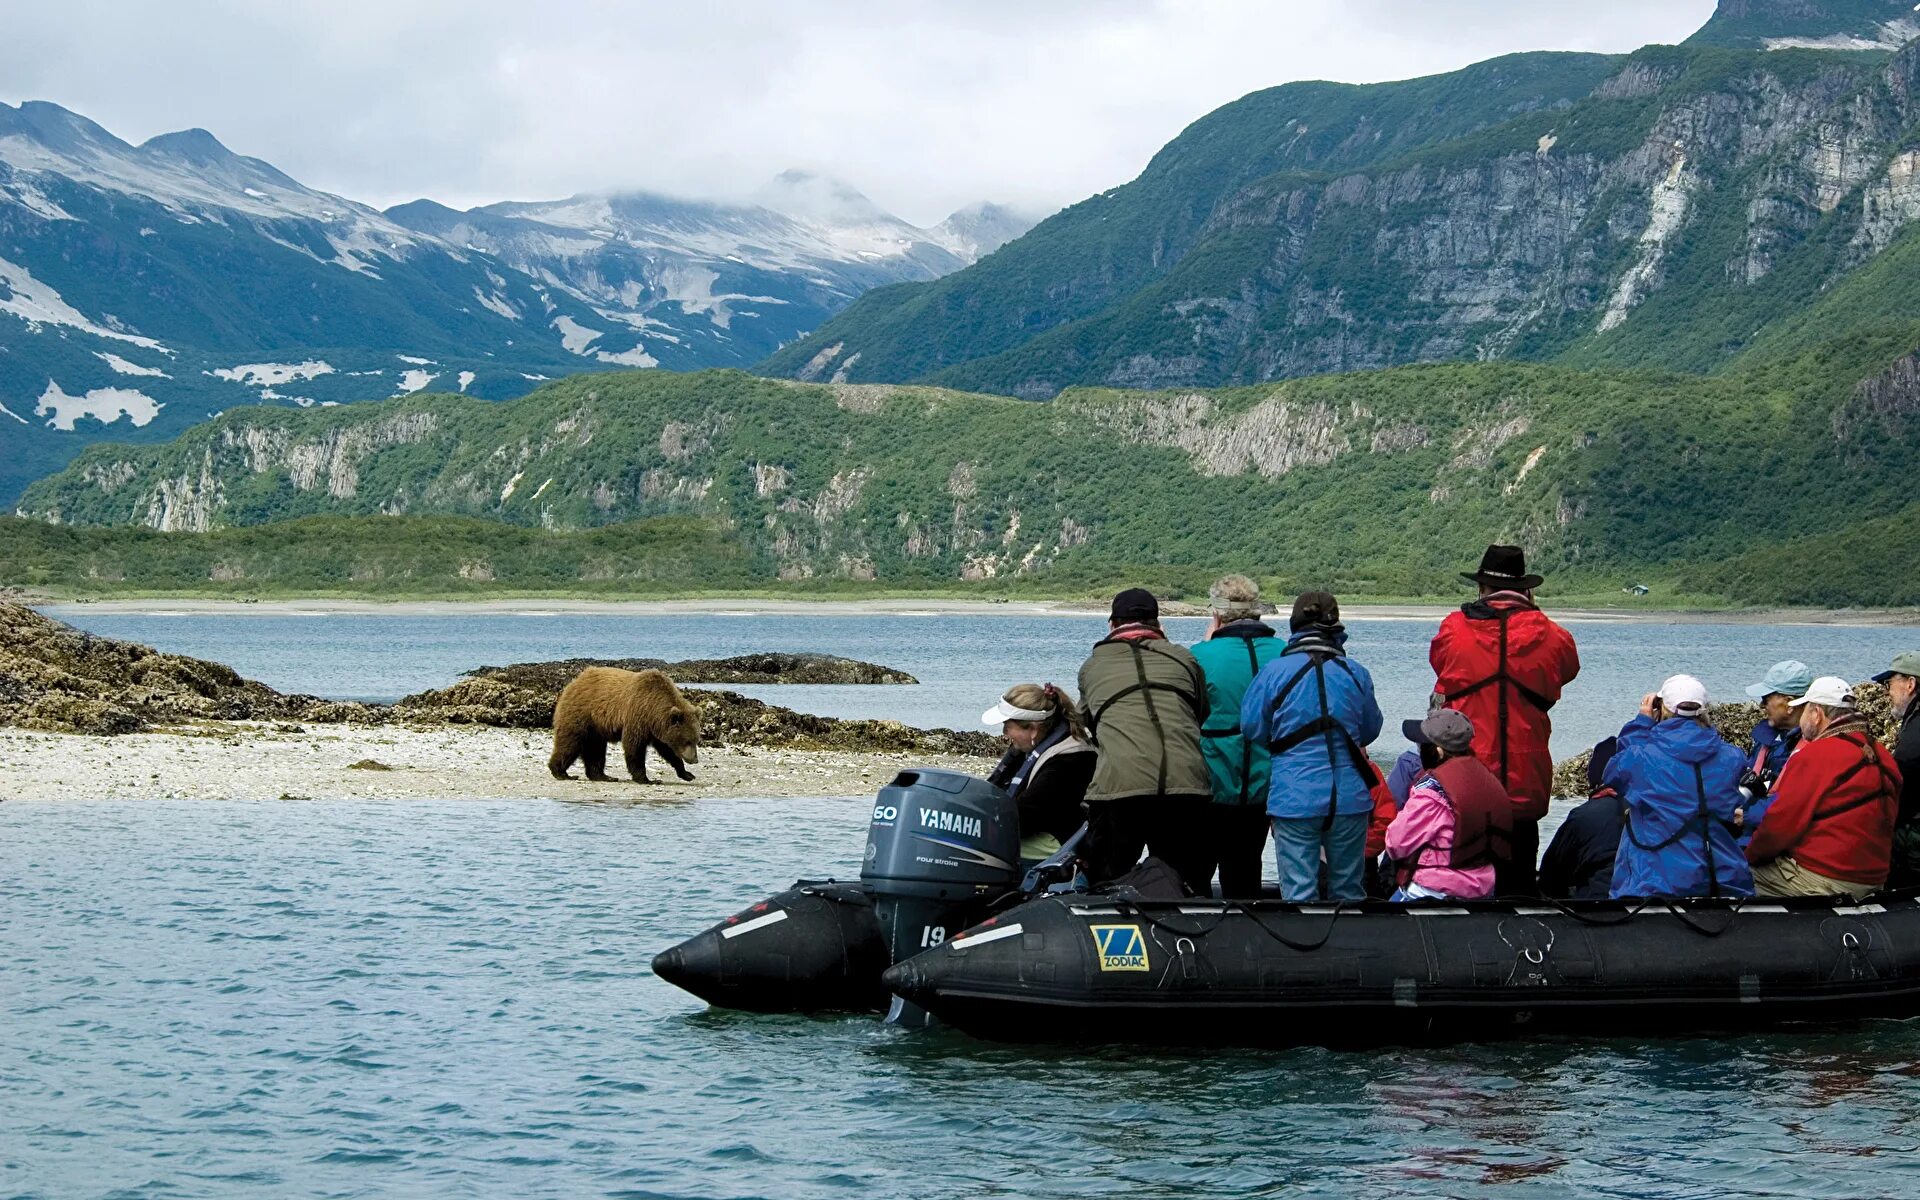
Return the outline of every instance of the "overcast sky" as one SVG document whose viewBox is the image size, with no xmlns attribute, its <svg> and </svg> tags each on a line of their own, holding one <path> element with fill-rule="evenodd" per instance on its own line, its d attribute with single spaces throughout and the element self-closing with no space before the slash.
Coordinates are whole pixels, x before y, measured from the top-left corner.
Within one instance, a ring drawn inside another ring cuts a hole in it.
<svg viewBox="0 0 1920 1200">
<path fill-rule="evenodd" d="M 1302 78 L 1370 82 L 1446 71 L 1502 53 L 1536 48 L 1618 52 L 1686 37 L 1713 12 L 1710 0 L 683 0 L 0 0 L 0 94 L 10 101 L 45 98 L 82 112 L 131 142 L 177 128 L 204 126 L 236 151 L 266 159 L 306 183 L 381 207 L 425 195 L 460 207 L 503 199 L 548 199 L 596 189 L 643 188 L 687 195 L 740 196 L 787 166 L 839 175 L 902 216 L 925 224 L 980 198 L 1048 210 L 1133 178 L 1157 148 L 1202 114 L 1247 92 Z"/>
</svg>

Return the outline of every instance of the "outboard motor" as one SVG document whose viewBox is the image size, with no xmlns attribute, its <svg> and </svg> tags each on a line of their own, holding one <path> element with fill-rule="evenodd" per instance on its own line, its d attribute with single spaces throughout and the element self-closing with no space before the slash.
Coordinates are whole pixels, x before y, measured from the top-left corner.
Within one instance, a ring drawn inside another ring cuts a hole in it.
<svg viewBox="0 0 1920 1200">
<path fill-rule="evenodd" d="M 980 919 L 988 902 L 1014 889 L 1020 883 L 1020 839 L 1016 806 L 1003 789 L 983 779 L 947 769 L 914 769 L 903 772 L 879 791 L 869 830 L 861 878 L 870 891 L 891 962 L 897 963 L 938 945 Z M 925 1012 L 895 997 L 888 1022 L 915 1025 L 927 1023 Z"/>
</svg>

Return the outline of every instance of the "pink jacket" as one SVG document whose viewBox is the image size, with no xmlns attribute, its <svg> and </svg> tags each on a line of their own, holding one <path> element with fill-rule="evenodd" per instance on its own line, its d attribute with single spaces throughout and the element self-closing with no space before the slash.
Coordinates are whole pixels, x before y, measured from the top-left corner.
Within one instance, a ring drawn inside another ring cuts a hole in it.
<svg viewBox="0 0 1920 1200">
<path fill-rule="evenodd" d="M 1418 776 L 1405 803 L 1386 831 L 1386 852 L 1398 862 L 1420 851 L 1412 881 L 1429 890 L 1456 899 L 1477 899 L 1492 896 L 1495 885 L 1495 868 L 1491 865 L 1461 871 L 1448 865 L 1455 835 L 1455 812 L 1429 773 Z"/>
</svg>

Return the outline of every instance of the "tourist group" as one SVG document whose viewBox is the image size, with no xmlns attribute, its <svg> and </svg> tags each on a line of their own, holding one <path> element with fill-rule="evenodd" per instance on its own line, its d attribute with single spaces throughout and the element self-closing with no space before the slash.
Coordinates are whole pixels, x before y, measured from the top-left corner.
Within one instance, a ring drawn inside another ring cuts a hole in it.
<svg viewBox="0 0 1920 1200">
<path fill-rule="evenodd" d="M 1211 626 L 1190 650 L 1167 640 L 1152 593 L 1132 588 L 1113 598 L 1108 633 L 1079 671 L 1077 702 L 1055 684 L 1018 684 L 981 718 L 1002 728 L 1010 749 L 992 775 L 1017 801 L 1025 858 L 1040 859 L 1067 849 L 1094 885 L 1126 875 L 1147 852 L 1177 873 L 1191 891 L 1244 899 L 1260 895 L 1264 848 L 1271 833 L 1282 896 L 1288 902 L 1430 899 L 1861 895 L 1920 881 L 1920 652 L 1901 653 L 1876 680 L 1888 689 L 1901 733 L 1892 754 L 1876 740 L 1848 682 L 1787 660 L 1746 690 L 1764 709 L 1749 755 L 1725 740 L 1708 720 L 1708 692 L 1696 677 L 1675 674 L 1640 701 L 1638 713 L 1588 757 L 1588 799 L 1569 814 L 1542 856 L 1538 831 L 1553 792 L 1550 710 L 1581 667 L 1573 636 L 1539 609 L 1521 548 L 1492 545 L 1468 580 L 1480 594 L 1444 620 L 1429 648 L 1435 680 L 1428 713 L 1401 726 L 1410 748 L 1385 772 L 1367 754 L 1385 726 L 1369 672 L 1350 652 L 1336 597 L 1311 591 L 1294 599 L 1286 638 L 1267 623 L 1256 584 L 1228 575 L 1210 589 Z"/>
</svg>

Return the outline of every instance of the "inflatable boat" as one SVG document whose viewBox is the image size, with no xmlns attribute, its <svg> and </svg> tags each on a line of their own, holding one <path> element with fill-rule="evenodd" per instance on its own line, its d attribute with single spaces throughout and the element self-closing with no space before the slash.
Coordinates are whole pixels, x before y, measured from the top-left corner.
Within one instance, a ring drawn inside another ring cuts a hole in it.
<svg viewBox="0 0 1920 1200">
<path fill-rule="evenodd" d="M 802 880 L 653 958 L 654 973 L 716 1006 L 762 1012 L 878 1011 L 892 1006 L 880 976 L 888 966 L 930 949 L 1010 900 L 1072 873 L 1066 853 L 1022 875 L 1017 811 L 1003 790 L 985 780 L 954 771 L 927 769 L 901 771 L 875 798 L 858 882 Z M 894 1005 L 893 1019 L 911 1024 L 915 1011 Z"/>
<path fill-rule="evenodd" d="M 1920 1015 L 1920 902 L 1908 892 L 1859 903 L 1848 899 L 1314 904 L 1150 898 L 1146 887 L 1052 894 L 1071 873 L 1068 852 L 1021 874 L 1016 812 L 999 787 L 957 772 L 909 769 L 880 790 L 873 808 L 858 881 L 801 881 L 655 956 L 654 973 L 716 1006 L 762 1012 L 886 1011 L 897 1024 L 921 1024 L 930 1016 L 966 1032 L 996 1039 L 1351 1044 L 1487 1037 L 1542 1030 L 1667 1034 Z"/>
<path fill-rule="evenodd" d="M 1346 1044 L 1450 1040 L 1537 1032 L 1676 1034 L 1920 1015 L 1920 904 L 1910 895 L 1859 903 L 1849 899 L 1543 903 L 1488 902 L 1298 906 L 1275 902 L 1139 901 L 1084 895 L 1039 898 L 974 926 L 939 947 L 888 968 L 882 980 L 891 991 L 962 1031 L 994 1039 Z"/>
</svg>

